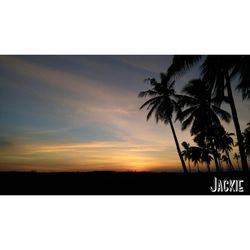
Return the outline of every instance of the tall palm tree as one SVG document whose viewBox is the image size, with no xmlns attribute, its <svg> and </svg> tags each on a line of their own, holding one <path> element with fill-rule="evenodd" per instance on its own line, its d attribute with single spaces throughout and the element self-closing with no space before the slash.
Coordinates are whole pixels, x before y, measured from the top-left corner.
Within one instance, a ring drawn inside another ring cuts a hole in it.
<svg viewBox="0 0 250 250">
<path fill-rule="evenodd" d="M 247 160 L 244 150 L 243 140 L 235 104 L 233 95 L 232 91 L 231 82 L 234 77 L 238 76 L 241 79 L 237 87 L 237 88 L 242 91 L 243 97 L 250 97 L 250 56 L 217 56 L 209 55 L 207 56 L 203 56 L 202 71 L 202 75 L 205 81 L 209 83 L 216 93 L 218 100 L 223 99 L 224 93 L 224 87 L 226 87 L 233 120 L 237 137 L 239 150 L 241 158 L 242 167 L 244 171 L 248 171 L 248 167 Z M 196 64 L 202 60 L 202 56 L 198 55 L 177 55 L 179 56 L 174 56 L 172 64 L 169 68 L 167 75 L 168 79 L 185 72 L 191 68 Z"/>
<path fill-rule="evenodd" d="M 141 97 L 145 97 L 149 96 L 151 98 L 145 102 L 139 109 L 142 109 L 146 106 L 148 111 L 147 118 L 148 121 L 154 112 L 156 122 L 161 121 L 165 123 L 166 125 L 170 125 L 173 136 L 176 145 L 177 151 L 185 174 L 188 172 L 186 167 L 185 162 L 182 156 L 179 144 L 172 120 L 173 113 L 178 110 L 178 104 L 176 100 L 176 96 L 174 86 L 175 81 L 169 82 L 165 74 L 161 73 L 160 76 L 160 82 L 158 82 L 153 78 L 146 79 L 151 83 L 152 88 L 146 91 L 140 92 L 138 96 Z"/>
<path fill-rule="evenodd" d="M 248 167 L 247 160 L 244 150 L 243 139 L 240 126 L 237 112 L 234 100 L 231 83 L 233 78 L 237 76 L 237 75 L 241 76 L 241 68 L 243 64 L 241 64 L 242 56 L 208 56 L 204 62 L 201 67 L 202 67 L 202 72 L 203 76 L 213 87 L 216 94 L 219 99 L 224 97 L 224 88 L 226 87 L 227 91 L 228 99 L 234 124 L 238 142 L 239 150 L 241 158 L 242 167 L 244 171 L 248 171 Z M 250 70 L 250 63 L 247 68 Z"/>
<path fill-rule="evenodd" d="M 207 84 L 203 81 L 199 79 L 191 81 L 184 87 L 182 91 L 185 95 L 178 95 L 178 102 L 181 108 L 177 114 L 177 118 L 182 122 L 182 128 L 183 130 L 191 126 L 191 135 L 197 135 L 208 141 L 212 149 L 216 167 L 217 171 L 219 171 L 219 166 L 213 138 L 214 133 L 213 126 L 220 126 L 220 118 L 228 123 L 230 120 L 230 114 L 222 109 L 216 105 L 216 101 L 211 95 L 211 90 Z M 203 147 L 206 143 L 204 141 Z"/>
<path fill-rule="evenodd" d="M 183 151 L 182 149 L 182 156 L 184 157 L 185 161 L 187 160 L 188 162 L 189 172 L 191 172 L 191 168 L 190 164 L 191 156 L 190 144 L 185 141 L 184 142 L 183 140 L 182 145 L 184 149 Z"/>
</svg>

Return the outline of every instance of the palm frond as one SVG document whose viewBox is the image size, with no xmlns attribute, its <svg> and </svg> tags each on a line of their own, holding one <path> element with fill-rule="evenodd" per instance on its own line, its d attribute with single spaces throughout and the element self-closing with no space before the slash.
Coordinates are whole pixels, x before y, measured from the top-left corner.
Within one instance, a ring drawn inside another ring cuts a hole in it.
<svg viewBox="0 0 250 250">
<path fill-rule="evenodd" d="M 198 103 L 196 98 L 192 97 L 193 96 L 183 95 L 175 95 L 176 99 L 178 100 L 178 104 L 180 107 L 191 106 L 196 105 Z"/>
<path fill-rule="evenodd" d="M 194 118 L 191 114 L 187 119 L 182 122 L 182 128 L 180 129 L 184 130 L 191 125 L 192 122 Z"/>
<path fill-rule="evenodd" d="M 154 102 L 160 99 L 160 97 L 156 96 L 158 97 L 154 97 L 146 101 L 140 108 L 140 110 L 144 108 L 145 106 L 149 105 Z"/>
<path fill-rule="evenodd" d="M 157 107 L 159 104 L 157 101 L 151 108 L 147 115 L 147 119 L 146 117 L 147 121 L 149 120 L 151 116 L 154 111 L 157 112 Z"/>
<path fill-rule="evenodd" d="M 196 107 L 192 107 L 194 106 L 191 107 L 186 109 L 187 110 L 182 110 L 182 111 L 177 113 L 176 119 L 182 121 L 185 119 L 187 118 L 185 117 L 192 115 L 193 113 L 196 109 Z"/>
<path fill-rule="evenodd" d="M 150 96 L 154 96 L 158 94 L 156 91 L 150 89 L 146 91 L 141 91 L 138 95 L 139 98 Z"/>
<path fill-rule="evenodd" d="M 214 111 L 216 114 L 217 115 L 223 120 L 228 123 L 229 123 L 231 119 L 231 115 L 226 111 L 222 109 L 221 108 L 214 105 L 212 107 Z"/>
<path fill-rule="evenodd" d="M 173 57 L 172 63 L 168 69 L 167 72 L 167 78 L 170 79 L 176 75 L 180 75 L 186 71 L 190 70 L 193 66 L 201 60 L 202 56 L 200 55 L 177 55 Z"/>
</svg>

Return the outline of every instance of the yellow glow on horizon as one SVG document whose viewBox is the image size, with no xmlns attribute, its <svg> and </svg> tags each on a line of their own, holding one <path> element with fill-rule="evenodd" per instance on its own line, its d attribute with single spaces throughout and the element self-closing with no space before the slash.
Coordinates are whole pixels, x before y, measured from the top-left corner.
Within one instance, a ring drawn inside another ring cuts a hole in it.
<svg viewBox="0 0 250 250">
<path fill-rule="evenodd" d="M 62 171 L 82 171 L 101 170 L 124 171 L 152 171 L 160 169 L 165 170 L 169 168 L 174 168 L 179 165 L 175 160 L 175 154 L 172 159 L 167 160 L 166 157 L 153 156 L 154 154 L 165 150 L 164 146 L 155 145 L 157 146 L 135 144 L 127 141 L 117 142 L 101 141 L 103 142 L 70 143 L 58 144 L 31 144 L 17 145 L 14 147 L 1 153 L 0 166 L 0 170 L 4 170 L 8 166 L 17 170 L 24 168 L 36 171 L 58 171 L 59 166 Z"/>
</svg>

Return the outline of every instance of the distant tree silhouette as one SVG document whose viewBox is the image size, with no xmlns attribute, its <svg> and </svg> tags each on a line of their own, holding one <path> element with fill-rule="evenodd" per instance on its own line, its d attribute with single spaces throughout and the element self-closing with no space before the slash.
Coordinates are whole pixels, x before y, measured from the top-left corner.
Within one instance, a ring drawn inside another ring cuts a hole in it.
<svg viewBox="0 0 250 250">
<path fill-rule="evenodd" d="M 222 152 L 223 153 L 225 153 L 225 155 L 227 158 L 228 169 L 230 170 L 234 170 L 234 168 L 232 162 L 230 158 L 230 154 L 228 154 L 232 151 L 234 144 L 234 142 L 232 136 L 234 135 L 233 133 L 229 133 L 225 131 L 225 130 L 222 126 L 216 130 L 217 138 L 216 142 L 217 146 Z M 225 157 L 224 158 L 225 160 Z"/>
<path fill-rule="evenodd" d="M 243 134 L 243 138 L 244 148 L 247 156 L 250 156 L 250 123 L 246 124 L 249 126 L 244 130 Z"/>
<path fill-rule="evenodd" d="M 197 167 L 198 172 L 200 172 L 199 164 L 202 160 L 202 150 L 201 148 L 196 146 L 192 146 L 191 148 L 190 146 L 190 152 L 191 150 L 190 156 L 191 160 L 194 164 L 194 167 Z"/>
<path fill-rule="evenodd" d="M 244 171 L 248 171 L 248 165 L 246 155 L 244 149 L 243 138 L 241 132 L 240 126 L 236 109 L 233 95 L 232 91 L 231 82 L 233 78 L 238 77 L 239 79 L 239 83 L 237 87 L 242 92 L 243 98 L 249 98 L 250 88 L 250 56 L 218 56 L 210 55 L 206 56 L 194 55 L 179 55 L 173 57 L 172 65 L 168 69 L 167 78 L 170 79 L 181 74 L 186 72 L 203 59 L 201 67 L 202 71 L 201 75 L 204 81 L 208 83 L 213 90 L 216 95 L 216 98 L 219 104 L 224 98 L 224 91 L 225 85 L 227 90 L 228 99 L 230 106 L 233 120 L 237 137 L 239 150 L 241 158 L 242 167 Z"/>
<path fill-rule="evenodd" d="M 201 161 L 206 163 L 208 170 L 208 172 L 211 172 L 210 166 L 211 162 L 213 159 L 212 155 L 211 150 L 210 150 L 207 148 L 201 148 Z"/>
<path fill-rule="evenodd" d="M 172 120 L 173 114 L 175 112 L 179 109 L 178 104 L 176 100 L 176 95 L 174 87 L 174 81 L 169 82 L 165 74 L 161 73 L 160 76 L 160 82 L 158 82 L 153 78 L 146 79 L 148 80 L 152 88 L 146 91 L 143 91 L 139 93 L 138 97 L 145 97 L 149 96 L 151 98 L 145 102 L 139 109 L 142 109 L 146 106 L 148 111 L 147 118 L 148 121 L 154 112 L 156 122 L 161 121 L 165 123 L 166 125 L 170 124 L 171 130 L 173 135 L 177 150 L 185 174 L 188 172 L 182 155 L 177 137 Z"/>
<path fill-rule="evenodd" d="M 220 160 L 220 154 L 219 149 L 216 142 L 219 138 L 217 138 L 217 133 L 215 133 L 219 125 L 218 124 L 214 124 L 211 129 L 208 127 L 205 128 L 201 130 L 195 135 L 193 139 L 197 144 L 198 146 L 206 149 L 213 155 L 213 159 L 215 162 L 216 171 L 220 171 L 221 167 Z"/>
<path fill-rule="evenodd" d="M 240 159 L 240 155 L 237 153 L 235 153 L 233 157 L 233 160 L 234 158 L 237 162 L 238 169 L 240 170 L 239 159 Z"/>
<path fill-rule="evenodd" d="M 199 168 L 199 164 L 200 162 L 203 166 L 203 163 L 207 163 L 206 164 L 208 171 L 209 172 L 211 172 L 210 165 L 213 158 L 211 154 L 211 150 L 207 148 L 204 147 L 190 146 L 190 144 L 185 141 L 181 143 L 184 149 L 183 151 L 182 149 L 182 155 L 183 155 L 185 160 L 188 160 L 189 172 L 191 172 L 191 167 L 190 162 L 191 160 L 194 164 L 194 167 L 197 167 L 198 171 L 200 171 Z"/>
<path fill-rule="evenodd" d="M 225 168 L 228 167 L 229 163 L 228 157 L 226 155 L 222 155 L 221 158 L 222 162 L 225 162 Z"/>
<path fill-rule="evenodd" d="M 186 162 L 187 159 L 188 163 L 189 172 L 191 172 L 191 168 L 190 164 L 191 156 L 190 144 L 185 141 L 184 142 L 183 140 L 182 145 L 184 149 L 183 151 L 182 149 L 182 155 L 184 158 Z"/>
<path fill-rule="evenodd" d="M 191 81 L 184 87 L 182 91 L 185 95 L 178 95 L 178 103 L 181 108 L 177 114 L 177 118 L 181 121 L 183 130 L 191 126 L 191 135 L 195 135 L 199 136 L 200 144 L 203 148 L 206 145 L 205 140 L 207 140 L 212 149 L 213 154 L 217 171 L 219 171 L 219 166 L 213 138 L 214 134 L 213 127 L 217 126 L 221 126 L 220 122 L 219 117 L 226 122 L 230 122 L 230 114 L 222 109 L 216 105 L 216 101 L 211 95 L 211 90 L 205 82 L 200 79 L 196 79 Z M 202 137 L 204 142 L 203 146 L 201 142 Z"/>
</svg>

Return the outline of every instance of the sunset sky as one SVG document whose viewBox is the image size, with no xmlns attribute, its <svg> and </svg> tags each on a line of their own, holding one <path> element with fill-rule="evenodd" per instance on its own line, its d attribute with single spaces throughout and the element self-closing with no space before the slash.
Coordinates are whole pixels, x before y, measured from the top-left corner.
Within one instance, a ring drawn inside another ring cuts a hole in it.
<svg viewBox="0 0 250 250">
<path fill-rule="evenodd" d="M 162 124 L 156 124 L 154 120 L 146 121 L 146 110 L 139 111 L 139 107 L 147 99 L 138 99 L 138 94 L 141 90 L 145 90 L 150 86 L 143 80 L 148 77 L 158 77 L 159 73 L 166 71 L 171 62 L 172 56 L 0 56 L 0 170 L 55 171 L 81 171 L 104 170 L 127 171 L 162 171 L 181 170 L 170 128 Z M 243 130 L 249 120 L 249 102 L 242 102 L 240 94 L 234 93 L 241 125 Z M 197 77 L 198 68 L 195 68 L 176 82 L 176 91 L 179 92 L 187 81 Z M 188 130 L 182 132 L 178 121 L 175 125 L 178 138 L 180 142 L 187 141 L 193 144 Z M 228 131 L 234 132 L 232 123 L 225 126 Z"/>
</svg>

